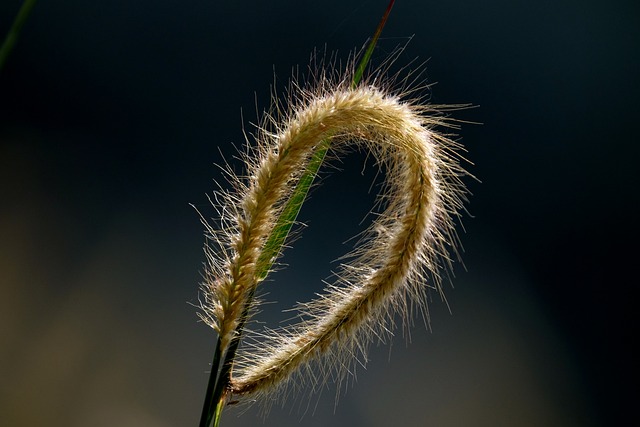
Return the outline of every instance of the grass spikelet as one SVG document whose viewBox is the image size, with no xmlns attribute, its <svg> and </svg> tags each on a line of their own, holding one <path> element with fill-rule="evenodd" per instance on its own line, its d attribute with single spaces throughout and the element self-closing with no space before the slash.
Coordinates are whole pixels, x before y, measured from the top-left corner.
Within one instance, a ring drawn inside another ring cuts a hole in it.
<svg viewBox="0 0 640 427">
<path fill-rule="evenodd" d="M 451 125 L 438 108 L 409 98 L 415 91 L 407 86 L 398 91 L 391 90 L 394 84 L 385 78 L 386 66 L 373 73 L 360 85 L 352 87 L 355 60 L 342 72 L 331 66 L 313 74 L 315 80 L 305 85 L 294 80 L 290 86 L 288 107 L 274 99 L 272 112 L 266 115 L 245 158 L 247 174 L 243 179 L 230 174 L 233 191 L 219 191 L 214 198 L 221 221 L 219 229 L 207 228 L 215 248 L 207 251 L 209 267 L 204 288 L 203 318 L 218 332 L 224 352 L 241 329 L 257 303 L 252 299 L 263 276 L 260 266 L 266 243 L 298 181 L 320 145 L 329 142 L 334 156 L 356 147 L 368 150 L 387 173 L 382 200 L 383 209 L 367 231 L 359 247 L 348 257 L 352 261 L 340 267 L 335 284 L 328 285 L 319 298 L 299 306 L 301 323 L 274 331 L 262 331 L 259 345 L 244 344 L 228 366 L 227 398 L 273 394 L 285 389 L 291 378 L 310 381 L 314 389 L 325 378 L 343 379 L 352 364 L 366 359 L 366 349 L 372 340 L 385 338 L 393 328 L 394 316 L 399 313 L 404 320 L 416 305 L 426 311 L 426 295 L 429 289 L 442 293 L 440 274 L 450 264 L 456 241 L 453 221 L 464 206 L 465 188 L 461 180 L 466 173 L 460 165 L 459 145 L 435 129 Z"/>
</svg>

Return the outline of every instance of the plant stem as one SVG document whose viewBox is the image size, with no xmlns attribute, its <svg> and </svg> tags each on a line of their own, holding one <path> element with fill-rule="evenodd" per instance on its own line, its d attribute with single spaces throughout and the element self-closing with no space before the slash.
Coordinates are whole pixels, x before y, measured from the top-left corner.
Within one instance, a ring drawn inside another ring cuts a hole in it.
<svg viewBox="0 0 640 427">
<path fill-rule="evenodd" d="M 287 202 L 277 222 L 266 243 L 257 263 L 257 280 L 262 280 L 267 276 L 284 243 L 289 232 L 298 214 L 316 175 L 331 145 L 330 138 L 320 142 L 308 164 L 293 193 Z M 360 82 L 382 31 L 395 1 L 391 0 L 355 71 L 352 80 L 351 87 L 355 89 Z"/>
<path fill-rule="evenodd" d="M 365 69 L 369 61 L 374 49 L 378 39 L 386 23 L 388 17 L 395 2 L 395 0 L 391 0 L 388 5 L 386 10 L 371 40 L 368 45 L 366 50 L 363 56 L 356 69 L 352 82 L 352 88 L 356 88 L 360 82 L 362 78 Z"/>
<path fill-rule="evenodd" d="M 255 291 L 255 287 L 247 297 L 247 303 L 245 303 L 240 321 L 236 330 L 236 334 L 232 340 L 226 352 L 221 348 L 221 341 L 219 337 L 215 355 L 208 387 L 201 419 L 200 427 L 218 427 L 222 411 L 226 403 L 227 395 L 227 390 L 231 380 L 231 375 L 234 359 L 241 340 L 243 330 L 249 316 L 250 302 L 252 301 Z M 224 360 L 220 357 L 224 352 Z"/>
<path fill-rule="evenodd" d="M 214 406 L 218 404 L 215 394 L 217 380 L 218 378 L 220 362 L 222 358 L 222 349 L 220 336 L 218 338 L 211 367 L 211 371 L 207 389 L 205 396 L 203 409 L 199 426 L 202 427 L 208 427 L 212 425 L 214 410 Z M 217 423 L 213 425 L 217 425 Z"/>
<path fill-rule="evenodd" d="M 317 173 L 330 147 L 330 140 L 322 140 L 311 158 L 303 175 L 301 176 L 293 193 L 285 205 L 276 225 L 271 233 L 257 262 L 256 273 L 258 281 L 263 280 L 268 274 L 284 243 L 288 234 L 294 223 Z"/>
<path fill-rule="evenodd" d="M 330 147 L 331 141 L 327 140 L 321 141 L 308 164 L 295 189 L 282 211 L 275 226 L 266 243 L 257 263 L 257 277 L 259 281 L 264 279 L 268 274 L 283 245 L 292 226 L 295 221 L 308 192 L 319 169 Z M 395 0 L 391 0 L 384 14 L 357 67 L 353 77 L 351 86 L 355 89 L 360 82 L 367 65 L 393 6 Z"/>
<path fill-rule="evenodd" d="M 37 0 L 25 0 L 22 5 L 13 23 L 0 48 L 0 70 L 2 69 L 18 38 L 18 36 L 36 1 Z"/>
</svg>

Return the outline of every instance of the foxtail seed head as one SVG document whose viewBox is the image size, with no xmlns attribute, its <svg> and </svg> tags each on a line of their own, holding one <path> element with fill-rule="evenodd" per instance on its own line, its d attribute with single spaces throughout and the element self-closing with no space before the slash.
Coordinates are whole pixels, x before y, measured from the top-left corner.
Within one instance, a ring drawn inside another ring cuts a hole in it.
<svg viewBox="0 0 640 427">
<path fill-rule="evenodd" d="M 242 348 L 235 359 L 229 388 L 233 395 L 266 394 L 284 386 L 289 378 L 304 365 L 314 386 L 324 378 L 341 378 L 358 357 L 366 357 L 366 348 L 374 338 L 386 336 L 392 328 L 396 312 L 405 316 L 415 304 L 426 310 L 426 295 L 429 288 L 442 292 L 440 276 L 442 268 L 450 265 L 449 254 L 457 241 L 453 224 L 465 202 L 465 188 L 461 180 L 465 173 L 459 162 L 459 145 L 434 130 L 447 123 L 436 108 L 403 98 L 379 85 L 365 83 L 356 88 L 351 88 L 349 76 L 337 81 L 323 74 L 312 89 L 302 89 L 294 82 L 293 105 L 284 110 L 276 101 L 275 113 L 267 116 L 247 157 L 247 178 L 232 177 L 233 191 L 218 191 L 214 199 L 220 218 L 220 229 L 208 228 L 209 237 L 216 249 L 206 246 L 208 265 L 204 286 L 203 319 L 218 332 L 223 348 L 227 348 L 246 318 L 246 304 L 253 304 L 252 297 L 261 278 L 256 266 L 277 219 L 314 151 L 322 141 L 330 141 L 332 150 L 340 152 L 351 146 L 359 146 L 371 152 L 387 171 L 383 211 L 374 221 L 349 265 L 342 265 L 336 280 L 317 300 L 301 305 L 302 323 L 269 332 L 259 346 Z M 382 77 L 376 74 L 369 82 L 379 81 Z M 313 360 L 317 369 L 308 368 Z"/>
</svg>

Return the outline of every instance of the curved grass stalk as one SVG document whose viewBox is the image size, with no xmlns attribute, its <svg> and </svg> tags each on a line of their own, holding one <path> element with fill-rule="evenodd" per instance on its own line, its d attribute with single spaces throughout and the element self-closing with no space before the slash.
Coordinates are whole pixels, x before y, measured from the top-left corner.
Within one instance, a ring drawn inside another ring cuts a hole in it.
<svg viewBox="0 0 640 427">
<path fill-rule="evenodd" d="M 249 165 L 249 183 L 236 182 L 237 194 L 227 193 L 225 209 L 231 228 L 224 228 L 216 234 L 217 240 L 228 244 L 227 256 L 212 264 L 207 292 L 206 318 L 219 333 L 222 348 L 228 348 L 217 382 L 223 397 L 271 393 L 287 384 L 287 380 L 301 367 L 325 355 L 330 356 L 325 364 L 332 373 L 319 375 L 339 378 L 358 355 L 365 356 L 368 344 L 375 337 L 382 337 L 391 329 L 394 315 L 398 312 L 406 316 L 413 304 L 424 308 L 428 288 L 441 292 L 440 273 L 442 262 L 449 263 L 448 249 L 456 242 L 453 220 L 462 208 L 465 189 L 460 179 L 465 173 L 459 164 L 456 143 L 435 132 L 434 127 L 446 124 L 432 107 L 411 103 L 371 85 L 364 85 L 354 89 L 345 81 L 336 84 L 320 83 L 320 89 L 306 93 L 274 132 L 264 126 L 257 136 L 258 152 Z M 365 241 L 351 257 L 355 260 L 339 272 L 337 283 L 328 287 L 320 298 L 300 307 L 302 322 L 271 334 L 257 347 L 249 347 L 237 353 L 238 339 L 252 307 L 253 295 L 260 280 L 257 267 L 267 241 L 292 196 L 295 187 L 320 146 L 324 146 L 329 139 L 333 150 L 343 151 L 354 144 L 369 150 L 386 169 L 385 208 L 367 232 Z"/>
<path fill-rule="evenodd" d="M 218 192 L 222 228 L 219 232 L 208 226 L 211 240 L 218 246 L 219 253 L 206 247 L 209 264 L 204 291 L 203 317 L 219 334 L 200 427 L 217 426 L 223 408 L 230 397 L 269 393 L 282 387 L 299 368 L 324 354 L 334 355 L 335 366 L 349 366 L 345 361 L 365 352 L 372 335 L 383 336 L 396 311 L 405 314 L 414 303 L 423 307 L 427 286 L 441 292 L 439 275 L 440 261 L 450 262 L 447 255 L 455 240 L 452 218 L 457 216 L 464 200 L 464 187 L 459 178 L 465 174 L 459 164 L 455 144 L 432 129 L 445 123 L 435 109 L 406 101 L 372 85 L 357 85 L 392 5 L 392 1 L 359 66 L 353 69 L 353 77 L 336 82 L 322 76 L 315 90 L 300 90 L 298 102 L 284 117 L 268 118 L 256 138 L 255 157 L 248 156 L 249 181 L 233 177 L 235 192 Z M 256 286 L 266 277 L 278 255 L 328 149 L 342 149 L 353 140 L 370 150 L 388 170 L 386 208 L 368 232 L 368 241 L 356 252 L 354 263 L 342 270 L 337 283 L 327 288 L 321 298 L 301 307 L 303 322 L 272 335 L 260 346 L 242 354 L 237 353 L 246 322 L 254 305 Z M 372 82 L 382 77 L 376 73 Z"/>
<path fill-rule="evenodd" d="M 456 145 L 434 132 L 431 127 L 442 123 L 440 119 L 427 115 L 423 107 L 407 104 L 381 90 L 368 86 L 355 89 L 340 86 L 309 100 L 304 108 L 298 108 L 277 135 L 262 134 L 272 143 L 252 170 L 255 181 L 243 198 L 250 206 L 249 217 L 260 217 L 289 195 L 288 184 L 291 178 L 311 157 L 319 142 L 330 138 L 338 150 L 354 142 L 369 150 L 387 169 L 386 210 L 381 213 L 368 233 L 368 242 L 359 248 L 354 261 L 340 272 L 338 283 L 328 287 L 320 298 L 301 307 L 301 323 L 272 334 L 257 347 L 250 348 L 236 360 L 230 384 L 230 392 L 236 396 L 271 392 L 285 384 L 287 379 L 303 365 L 324 354 L 333 355 L 335 366 L 349 365 L 346 361 L 359 353 L 363 355 L 372 336 L 383 334 L 394 313 L 408 311 L 408 304 L 423 304 L 426 283 L 441 292 L 438 263 L 452 240 L 453 229 L 451 218 L 462 206 L 461 184 L 458 177 L 464 172 L 450 154 Z M 260 241 L 258 226 L 254 239 Z"/>
</svg>

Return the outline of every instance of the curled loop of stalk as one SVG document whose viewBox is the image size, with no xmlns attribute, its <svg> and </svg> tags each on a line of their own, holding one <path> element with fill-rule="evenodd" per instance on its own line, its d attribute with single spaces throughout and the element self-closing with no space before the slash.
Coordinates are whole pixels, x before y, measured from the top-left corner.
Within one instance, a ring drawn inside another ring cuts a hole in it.
<svg viewBox="0 0 640 427">
<path fill-rule="evenodd" d="M 303 322 L 272 334 L 259 347 L 247 348 L 233 360 L 233 372 L 229 371 L 229 392 L 236 395 L 259 394 L 282 386 L 295 370 L 323 353 L 334 356 L 335 363 L 329 367 L 346 366 L 344 362 L 365 353 L 368 341 L 390 330 L 395 312 L 407 313 L 414 304 L 424 308 L 426 290 L 431 287 L 441 292 L 439 275 L 442 265 L 450 262 L 448 255 L 456 240 L 452 222 L 462 208 L 465 191 L 460 179 L 464 172 L 459 164 L 456 143 L 437 133 L 434 127 L 445 123 L 434 109 L 405 101 L 371 85 L 354 88 L 345 83 L 324 84 L 318 90 L 300 93 L 298 105 L 292 108 L 281 123 L 265 124 L 256 137 L 256 152 L 248 157 L 249 181 L 235 179 L 235 193 L 220 193 L 221 231 L 208 230 L 219 247 L 209 253 L 208 281 L 205 285 L 204 319 L 218 331 L 221 348 L 227 349 L 243 328 L 248 316 L 248 306 L 258 284 L 264 277 L 260 269 L 262 252 L 282 210 L 302 172 L 320 145 L 330 140 L 332 149 L 339 150 L 353 143 L 367 148 L 388 171 L 384 197 L 385 207 L 367 233 L 368 239 L 355 251 L 352 264 L 342 267 L 335 284 L 328 287 L 320 298 L 301 306 Z"/>
</svg>

